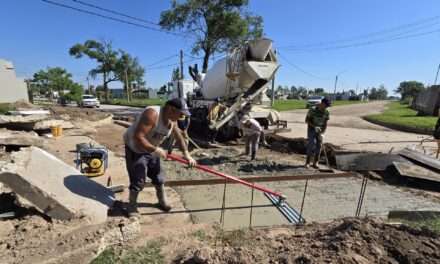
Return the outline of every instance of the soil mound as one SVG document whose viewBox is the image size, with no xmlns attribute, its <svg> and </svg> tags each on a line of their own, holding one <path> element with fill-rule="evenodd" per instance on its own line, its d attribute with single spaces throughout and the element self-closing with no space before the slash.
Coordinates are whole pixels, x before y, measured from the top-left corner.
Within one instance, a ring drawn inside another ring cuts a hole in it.
<svg viewBox="0 0 440 264">
<path fill-rule="evenodd" d="M 213 247 L 204 247 L 200 249 L 188 249 L 186 254 L 177 258 L 175 263 L 366 263 L 440 263 L 440 242 L 439 235 L 424 229 L 415 229 L 405 226 L 393 226 L 371 219 L 345 219 L 322 225 L 314 224 L 294 229 L 278 230 L 258 230 L 242 232 L 240 237 L 236 234 L 225 234 L 223 246 Z"/>
</svg>

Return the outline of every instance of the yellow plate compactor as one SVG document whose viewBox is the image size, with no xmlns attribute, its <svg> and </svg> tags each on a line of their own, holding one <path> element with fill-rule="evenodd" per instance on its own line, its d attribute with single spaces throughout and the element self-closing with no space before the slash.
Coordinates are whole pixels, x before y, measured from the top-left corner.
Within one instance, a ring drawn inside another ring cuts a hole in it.
<svg viewBox="0 0 440 264">
<path fill-rule="evenodd" d="M 76 145 L 76 151 L 77 155 L 76 160 L 77 169 L 78 169 L 84 174 L 89 177 L 93 177 L 100 176 L 104 174 L 108 166 L 108 152 L 106 148 L 101 146 L 94 146 L 91 144 L 83 143 Z"/>
</svg>

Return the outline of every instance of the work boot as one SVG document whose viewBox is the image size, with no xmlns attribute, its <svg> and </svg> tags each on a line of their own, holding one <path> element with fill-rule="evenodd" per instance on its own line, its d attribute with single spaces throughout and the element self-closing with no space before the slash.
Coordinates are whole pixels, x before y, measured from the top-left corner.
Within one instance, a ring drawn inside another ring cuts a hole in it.
<svg viewBox="0 0 440 264">
<path fill-rule="evenodd" d="M 134 217 L 139 217 L 139 214 L 137 201 L 139 193 L 140 192 L 132 191 L 130 189 L 129 197 L 129 201 L 127 209 L 128 216 L 129 218 Z"/>
<path fill-rule="evenodd" d="M 315 155 L 314 158 L 313 164 L 312 167 L 316 169 L 319 169 L 318 163 L 319 161 L 319 155 Z"/>
<path fill-rule="evenodd" d="M 158 202 L 160 209 L 167 212 L 171 210 L 172 207 L 169 205 L 168 204 L 166 200 L 166 195 L 163 184 L 159 184 L 161 185 L 155 185 L 157 200 L 158 198 Z"/>
<path fill-rule="evenodd" d="M 310 157 L 308 154 L 306 157 L 306 162 L 304 166 L 305 168 L 309 168 L 310 167 L 309 162 L 310 164 Z"/>
</svg>

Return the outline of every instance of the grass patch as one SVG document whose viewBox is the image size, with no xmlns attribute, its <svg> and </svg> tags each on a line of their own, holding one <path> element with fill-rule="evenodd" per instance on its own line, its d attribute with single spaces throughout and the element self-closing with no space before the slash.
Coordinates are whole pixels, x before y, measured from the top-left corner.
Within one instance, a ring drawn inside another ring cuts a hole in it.
<svg viewBox="0 0 440 264">
<path fill-rule="evenodd" d="M 437 117 L 431 116 L 418 116 L 416 111 L 412 109 L 407 105 L 399 102 L 392 102 L 387 105 L 387 109 L 383 113 L 379 114 L 372 115 L 366 116 L 373 121 L 378 121 L 385 124 L 396 125 L 404 127 L 420 129 L 433 129 L 437 121 Z"/>
<path fill-rule="evenodd" d="M 155 240 L 149 242 L 144 246 L 134 249 L 129 250 L 122 254 L 119 254 L 115 252 L 114 248 L 109 248 L 105 250 L 97 257 L 89 264 L 115 264 L 113 263 L 122 264 L 141 264 L 145 263 L 158 264 L 164 264 L 164 257 L 161 253 L 161 248 L 164 242 L 161 240 Z"/>
<path fill-rule="evenodd" d="M 273 108 L 278 111 L 286 111 L 300 109 L 306 109 L 307 100 L 288 99 L 290 100 L 275 100 Z M 349 105 L 351 104 L 364 103 L 361 101 L 341 100 L 337 100 L 339 101 L 332 101 L 332 106 Z"/>
<path fill-rule="evenodd" d="M 110 248 L 106 249 L 97 257 L 91 262 L 89 263 L 92 264 L 112 264 L 117 262 L 118 258 L 113 248 Z"/>
<path fill-rule="evenodd" d="M 8 112 L 8 111 L 15 110 L 14 108 L 11 104 L 7 103 L 0 103 L 0 114 L 4 114 Z"/>
<path fill-rule="evenodd" d="M 195 237 L 196 238 L 200 241 L 205 241 L 207 238 L 207 236 L 204 230 L 198 230 L 196 231 L 192 233 L 191 232 L 191 236 Z"/>
<path fill-rule="evenodd" d="M 166 101 L 166 100 L 158 98 L 156 99 L 133 99 L 129 102 L 125 99 L 112 99 L 110 100 L 109 104 L 120 105 L 138 107 L 144 107 L 154 105 L 163 105 Z"/>
<path fill-rule="evenodd" d="M 151 241 L 144 246 L 127 252 L 118 263 L 125 264 L 138 264 L 147 263 L 156 264 L 160 264 L 164 263 L 164 258 L 161 254 L 161 250 L 162 242 L 158 241 Z"/>
</svg>

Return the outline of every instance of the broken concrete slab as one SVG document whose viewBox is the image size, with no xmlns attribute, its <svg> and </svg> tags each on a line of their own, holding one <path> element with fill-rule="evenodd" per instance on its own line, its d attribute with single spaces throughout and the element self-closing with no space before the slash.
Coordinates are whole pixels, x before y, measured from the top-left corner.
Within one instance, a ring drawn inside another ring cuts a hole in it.
<svg viewBox="0 0 440 264">
<path fill-rule="evenodd" d="M 64 129 L 70 129 L 74 128 L 74 126 L 71 122 L 62 120 L 48 119 L 50 120 L 44 120 L 36 122 L 33 127 L 33 130 L 47 130 L 51 128 L 51 127 L 55 127 L 59 126 L 63 128 Z"/>
<path fill-rule="evenodd" d="M 433 181 L 440 182 L 440 174 L 436 172 L 414 164 L 398 162 L 393 162 L 393 164 L 401 176 L 415 178 Z"/>
<path fill-rule="evenodd" d="M 38 136 L 38 134 L 31 132 L 15 131 L 4 129 L 0 129 L 0 145 L 5 146 L 36 146 L 40 147 L 44 145 L 44 140 Z"/>
<path fill-rule="evenodd" d="M 36 110 L 26 109 L 26 110 L 8 111 L 9 114 L 14 115 L 22 115 L 26 116 L 31 115 L 49 115 L 51 111 L 38 109 Z"/>
<path fill-rule="evenodd" d="M 341 170 L 364 171 L 384 171 L 388 167 L 393 165 L 393 162 L 408 162 L 403 158 L 398 155 L 381 153 L 371 153 L 367 152 L 365 153 L 339 154 L 335 156 L 336 160 L 337 168 Z"/>
<path fill-rule="evenodd" d="M 47 119 L 47 115 L 32 115 L 24 116 L 6 115 L 0 115 L 0 124 L 4 124 L 21 123 L 34 123 L 42 120 Z"/>
<path fill-rule="evenodd" d="M 84 218 L 89 220 L 91 224 L 97 224 L 106 221 L 108 208 L 111 207 L 114 201 L 114 194 L 105 187 L 91 180 L 84 176 L 77 170 L 45 151 L 36 147 L 30 147 L 21 150 L 12 154 L 13 163 L 9 163 L 0 169 L 0 182 L 2 182 L 12 189 L 12 191 L 24 198 L 33 204 L 45 214 L 55 219 L 68 220 L 76 218 Z"/>
<path fill-rule="evenodd" d="M 398 154 L 410 160 L 418 163 L 423 166 L 427 167 L 440 171 L 440 160 L 438 160 L 432 157 L 418 151 L 407 148 L 404 149 L 398 152 Z"/>
</svg>

